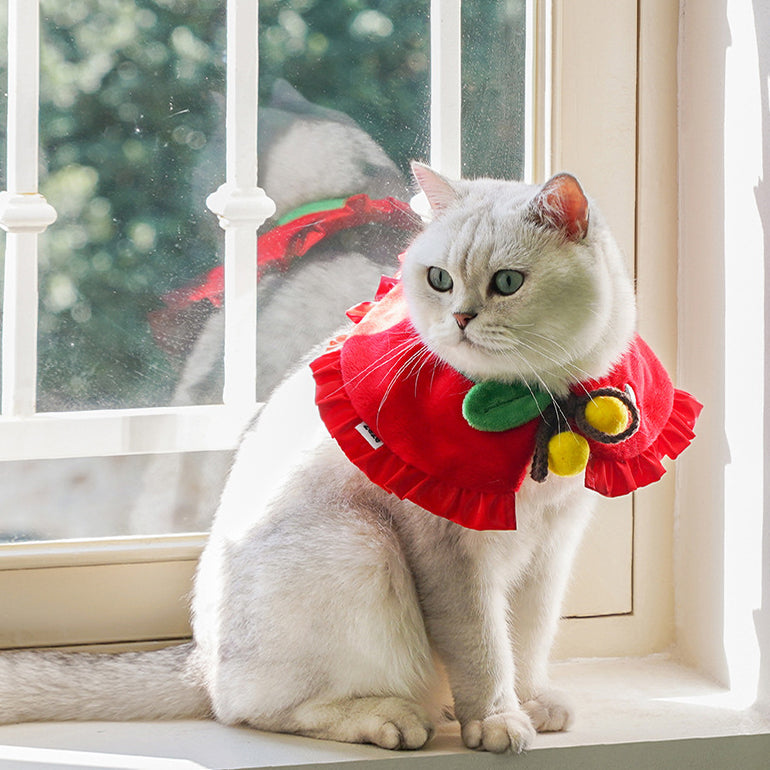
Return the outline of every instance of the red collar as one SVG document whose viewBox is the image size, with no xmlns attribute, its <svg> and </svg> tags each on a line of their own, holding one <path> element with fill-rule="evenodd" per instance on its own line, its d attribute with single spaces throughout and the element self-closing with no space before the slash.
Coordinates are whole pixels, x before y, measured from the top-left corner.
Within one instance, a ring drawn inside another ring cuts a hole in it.
<svg viewBox="0 0 770 770">
<path fill-rule="evenodd" d="M 349 459 L 380 487 L 437 515 L 476 530 L 507 530 L 516 528 L 515 497 L 531 465 L 542 420 L 538 417 L 508 431 L 490 432 L 473 428 L 463 416 L 463 401 L 474 383 L 435 357 L 423 344 L 408 319 L 400 285 L 387 278 L 375 303 L 365 303 L 351 313 L 358 325 L 348 334 L 333 341 L 326 352 L 310 364 L 316 380 L 316 399 L 323 421 Z M 675 457 L 693 440 L 692 428 L 701 406 L 687 393 L 674 389 L 664 367 L 638 335 L 606 377 L 576 384 L 572 389 L 576 396 L 603 388 L 633 389 L 640 416 L 638 431 L 618 444 L 609 445 L 586 434 L 591 453 L 585 473 L 586 486 L 608 496 L 619 496 L 656 480 L 664 473 L 661 456 Z"/>
<path fill-rule="evenodd" d="M 364 193 L 336 201 L 327 201 L 328 207 L 314 205 L 308 213 L 303 213 L 308 207 L 298 209 L 281 219 L 278 225 L 259 236 L 257 244 L 258 277 L 272 270 L 286 270 L 295 259 L 302 256 L 323 240 L 343 230 L 370 224 L 384 224 L 399 230 L 412 231 L 420 230 L 421 224 L 409 204 L 396 198 L 372 199 Z M 149 320 L 155 338 L 161 345 L 167 336 L 166 330 L 175 326 L 180 313 L 196 303 L 207 301 L 216 308 L 222 305 L 224 294 L 224 267 L 219 265 L 196 279 L 190 284 L 166 293 L 162 298 L 163 307 L 150 313 Z"/>
</svg>

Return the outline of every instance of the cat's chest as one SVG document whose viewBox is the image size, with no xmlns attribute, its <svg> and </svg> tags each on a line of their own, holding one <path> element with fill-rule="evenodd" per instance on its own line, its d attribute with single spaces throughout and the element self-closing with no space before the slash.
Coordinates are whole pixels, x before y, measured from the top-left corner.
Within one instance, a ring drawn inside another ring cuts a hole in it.
<svg viewBox="0 0 770 770">
<path fill-rule="evenodd" d="M 543 555 L 558 559 L 558 552 L 572 553 L 571 540 L 579 535 L 584 518 L 591 510 L 585 499 L 587 492 L 576 483 L 552 484 L 546 482 L 526 491 L 519 509 L 517 529 L 504 531 L 479 531 L 466 528 L 430 513 L 407 501 L 395 501 L 390 497 L 394 519 L 406 551 L 416 563 L 417 571 L 441 569 L 445 573 L 453 572 L 458 565 L 471 565 L 471 572 L 493 583 L 515 586 Z"/>
<path fill-rule="evenodd" d="M 591 510 L 592 495 L 582 485 L 582 479 L 576 478 L 567 479 L 551 478 L 542 485 L 527 479 L 518 494 L 517 530 L 502 532 L 468 532 L 464 537 L 470 552 L 477 561 L 498 574 L 503 581 L 513 584 L 520 580 L 522 574 L 544 555 L 558 559 L 560 553 L 571 554 L 575 540 L 579 538 Z"/>
</svg>

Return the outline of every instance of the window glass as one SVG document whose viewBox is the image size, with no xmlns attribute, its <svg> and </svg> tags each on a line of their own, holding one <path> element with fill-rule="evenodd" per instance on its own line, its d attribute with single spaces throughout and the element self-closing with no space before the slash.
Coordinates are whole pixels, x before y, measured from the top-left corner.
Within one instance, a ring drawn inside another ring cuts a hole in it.
<svg viewBox="0 0 770 770">
<path fill-rule="evenodd" d="M 462 167 L 464 176 L 487 176 L 512 179 L 523 179 L 525 142 L 526 10 L 526 0 L 464 0 L 462 7 L 463 88 L 462 93 Z"/>
<path fill-rule="evenodd" d="M 41 1 L 41 190 L 58 212 L 58 220 L 40 239 L 39 404 L 40 411 L 160 405 L 169 401 L 175 384 L 177 359 L 187 351 L 191 340 L 159 320 L 154 329 L 149 322 L 164 293 L 218 264 L 220 236 L 214 218 L 205 208 L 205 198 L 223 178 L 224 10 L 221 0 L 70 0 Z"/>
<path fill-rule="evenodd" d="M 59 219 L 40 239 L 39 407 L 42 411 L 215 403 L 221 401 L 223 322 L 221 288 L 222 233 L 204 200 L 224 180 L 225 3 L 217 0 L 41 0 L 41 190 L 58 211 Z M 351 196 L 407 201 L 412 194 L 408 161 L 429 158 L 430 61 L 429 0 L 261 0 L 260 11 L 259 183 L 276 202 L 277 212 L 260 230 L 260 238 L 302 215 L 304 206 L 338 207 Z M 1 468 L 3 488 L 20 497 L 19 514 L 0 516 L 0 538 L 43 539 L 191 531 L 207 528 L 231 457 L 225 452 L 9 463 Z M 372 296 L 382 273 L 391 273 L 410 234 L 385 217 L 366 225 L 345 227 L 296 258 L 259 265 L 258 396 L 261 400 L 308 351 L 336 329 L 349 306 Z M 523 153 L 523 2 L 466 0 L 463 12 L 463 120 L 465 173 L 519 175 Z"/>
<path fill-rule="evenodd" d="M 41 189 L 58 211 L 59 219 L 40 239 L 39 406 L 40 411 L 218 402 L 221 397 L 221 319 L 209 320 L 214 308 L 211 298 L 168 308 L 166 300 L 186 284 L 202 282 L 221 261 L 222 236 L 204 201 L 223 179 L 224 5 L 220 0 L 74 0 L 68 3 L 41 0 Z M 357 194 L 408 196 L 407 161 L 428 156 L 429 64 L 428 1 L 350 2 L 346 0 L 264 0 L 260 5 L 261 86 L 260 182 L 278 204 L 277 218 L 305 203 Z M 520 177 L 523 162 L 524 0 L 468 1 L 463 3 L 463 172 Z M 263 363 L 262 397 L 304 344 L 288 353 L 279 345 L 284 361 Z M 208 364 L 212 371 L 191 390 L 188 358 L 194 353 L 194 365 Z M 280 326 L 260 345 L 261 356 L 270 354 L 273 339 L 282 337 Z M 273 302 L 274 280 L 267 279 L 261 292 L 266 303 Z M 330 323 L 303 330 L 308 338 L 324 336 Z"/>
<path fill-rule="evenodd" d="M 409 160 L 426 158 L 429 152 L 429 0 L 358 1 L 336 0 L 265 1 L 260 3 L 260 92 L 259 153 L 260 183 L 277 205 L 276 218 L 266 226 L 295 218 L 308 203 L 327 211 L 351 196 L 365 195 L 373 201 L 392 196 L 404 202 L 410 199 Z M 311 251 L 282 262 L 279 269 L 263 268 L 258 290 L 258 398 L 263 399 L 294 363 L 339 326 L 348 307 L 374 295 L 381 273 L 392 274 L 409 234 L 391 225 L 398 217 L 385 215 L 381 224 L 349 227 L 326 237 Z M 324 213 L 317 214 L 318 224 L 323 230 Z M 269 257 L 267 247 L 260 252 L 260 261 Z"/>
<path fill-rule="evenodd" d="M 221 398 L 222 321 L 221 296 L 211 271 L 221 264 L 223 240 L 214 216 L 205 208 L 205 199 L 224 179 L 225 4 L 219 0 L 75 0 L 69 3 L 41 0 L 41 190 L 58 211 L 58 221 L 40 238 L 39 411 L 219 402 Z M 428 155 L 428 0 L 359 3 L 301 0 L 260 3 L 261 86 L 260 182 L 279 207 L 265 231 L 303 204 L 366 193 L 375 199 L 390 195 L 408 199 L 408 159 Z M 311 314 L 303 328 L 281 326 L 298 294 L 311 295 L 302 282 L 289 297 L 275 291 L 299 280 L 278 282 L 266 273 L 261 293 L 266 330 L 260 340 L 262 398 L 297 356 L 331 330 L 333 310 Z M 368 292 L 371 276 L 382 271 L 381 256 L 352 266 L 344 262 L 355 244 L 344 245 L 337 269 L 322 277 L 329 283 L 351 275 Z M 337 286 L 335 313 L 344 308 L 353 290 Z M 289 327 L 300 340 L 273 345 Z M 185 299 L 188 286 L 199 288 L 197 302 Z"/>
<path fill-rule="evenodd" d="M 221 481 L 231 461 L 231 452 L 191 452 L 174 454 L 1 462 L 0 481 L 4 503 L 0 516 L 0 543 L 203 531 L 207 529 L 217 504 Z"/>
</svg>

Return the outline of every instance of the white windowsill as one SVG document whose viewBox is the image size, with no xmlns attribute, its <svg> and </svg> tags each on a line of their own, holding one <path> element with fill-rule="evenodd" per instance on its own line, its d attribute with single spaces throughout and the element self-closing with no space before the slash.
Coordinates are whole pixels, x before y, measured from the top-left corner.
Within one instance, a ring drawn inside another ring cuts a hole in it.
<svg viewBox="0 0 770 770">
<path fill-rule="evenodd" d="M 753 710 L 730 708 L 728 695 L 713 683 L 661 655 L 640 659 L 584 660 L 555 664 L 554 680 L 575 697 L 579 710 L 574 728 L 568 733 L 539 735 L 526 758 L 518 760 L 528 770 L 551 768 L 635 769 L 640 768 L 766 768 L 770 749 L 770 721 Z M 517 760 L 463 750 L 456 728 L 442 730 L 425 750 L 417 752 L 391 752 L 368 746 L 341 744 L 226 727 L 205 720 L 160 723 L 85 723 L 29 724 L 0 727 L 0 766 L 1 770 L 87 767 L 176 769 L 315 768 L 355 770 L 362 768 L 460 770 L 465 768 L 490 767 Z"/>
</svg>

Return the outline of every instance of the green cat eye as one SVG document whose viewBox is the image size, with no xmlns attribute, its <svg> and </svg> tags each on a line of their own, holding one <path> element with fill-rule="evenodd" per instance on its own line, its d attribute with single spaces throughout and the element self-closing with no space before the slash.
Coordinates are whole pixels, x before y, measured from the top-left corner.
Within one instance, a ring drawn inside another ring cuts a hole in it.
<svg viewBox="0 0 770 770">
<path fill-rule="evenodd" d="M 441 268 L 433 266 L 428 269 L 427 277 L 429 285 L 435 290 L 441 292 L 447 292 L 453 288 L 453 280 L 450 274 L 445 270 Z"/>
<path fill-rule="evenodd" d="M 492 289 L 499 294 L 506 296 L 514 294 L 522 286 L 525 276 L 520 271 L 509 269 L 501 270 L 495 273 L 492 280 Z"/>
</svg>

